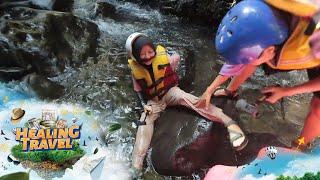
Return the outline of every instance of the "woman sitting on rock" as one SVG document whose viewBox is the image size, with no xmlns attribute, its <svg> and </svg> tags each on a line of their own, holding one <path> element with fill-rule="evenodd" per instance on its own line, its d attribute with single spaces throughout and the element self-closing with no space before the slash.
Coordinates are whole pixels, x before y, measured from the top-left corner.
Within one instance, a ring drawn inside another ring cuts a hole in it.
<svg viewBox="0 0 320 180">
<path fill-rule="evenodd" d="M 178 87 L 178 77 L 175 71 L 176 68 L 180 59 L 179 55 L 175 54 L 171 56 L 168 55 L 166 50 L 162 45 L 155 46 L 151 40 L 146 36 L 140 33 L 134 33 L 129 36 L 126 42 L 126 47 L 129 57 L 128 63 L 132 73 L 134 89 L 138 94 L 139 98 L 144 109 L 139 122 L 139 125 L 133 152 L 133 167 L 139 170 L 142 168 L 145 155 L 150 144 L 153 133 L 155 120 L 159 118 L 161 112 L 165 110 L 167 106 L 184 106 L 197 112 L 204 117 L 213 121 L 222 123 L 227 127 L 231 144 L 237 150 L 241 150 L 247 145 L 248 141 L 243 132 L 237 124 L 236 122 L 222 112 L 222 110 L 212 105 L 205 109 L 205 104 L 197 103 L 199 102 L 199 98 L 185 92 Z"/>
</svg>

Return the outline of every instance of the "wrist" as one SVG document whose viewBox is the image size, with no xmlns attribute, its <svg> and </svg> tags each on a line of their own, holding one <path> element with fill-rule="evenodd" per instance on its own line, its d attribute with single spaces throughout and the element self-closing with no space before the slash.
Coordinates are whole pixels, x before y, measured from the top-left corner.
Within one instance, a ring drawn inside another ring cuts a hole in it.
<svg viewBox="0 0 320 180">
<path fill-rule="evenodd" d="M 234 93 L 238 91 L 237 90 L 239 89 L 239 86 L 237 85 L 235 86 L 234 84 L 230 83 L 225 89 L 230 92 Z"/>
<path fill-rule="evenodd" d="M 206 89 L 206 93 L 210 94 L 214 94 L 213 93 L 216 88 L 210 87 L 210 86 Z"/>
<path fill-rule="evenodd" d="M 283 89 L 284 95 L 284 97 L 294 96 L 295 94 L 295 89 L 291 87 L 286 87 Z"/>
<path fill-rule="evenodd" d="M 143 108 L 146 104 L 144 98 L 141 92 L 138 92 L 137 94 L 139 99 L 142 106 Z"/>
</svg>

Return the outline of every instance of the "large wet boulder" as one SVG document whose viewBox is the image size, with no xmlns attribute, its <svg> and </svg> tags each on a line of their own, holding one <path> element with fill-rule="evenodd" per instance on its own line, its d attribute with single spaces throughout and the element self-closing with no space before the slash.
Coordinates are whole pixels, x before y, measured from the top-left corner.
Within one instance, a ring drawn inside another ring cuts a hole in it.
<svg viewBox="0 0 320 180">
<path fill-rule="evenodd" d="M 286 145 L 280 142 L 275 135 L 270 133 L 256 132 L 244 130 L 249 140 L 249 142 L 245 149 L 237 152 L 232 148 L 228 137 L 228 133 L 225 127 L 220 123 L 213 122 L 204 119 L 192 111 L 179 107 L 175 108 L 168 108 L 166 111 L 157 121 L 153 138 L 152 143 L 151 161 L 156 171 L 161 175 L 174 176 L 189 176 L 193 173 L 198 171 L 201 175 L 201 169 L 205 169 L 212 166 L 220 164 L 231 166 L 240 166 L 251 162 L 256 158 L 260 149 L 267 146 L 271 146 L 286 147 Z M 239 119 L 239 113 L 235 109 L 235 101 L 222 98 L 214 99 L 216 105 L 224 109 L 225 113 L 234 119 Z M 238 121 L 242 127 L 244 124 Z"/>
<path fill-rule="evenodd" d="M 116 7 L 112 4 L 108 2 L 103 2 L 104 1 L 100 2 L 97 2 L 96 5 L 95 9 L 94 16 L 95 17 L 99 15 L 100 15 L 104 17 L 108 17 L 115 18 L 117 15 L 116 11 L 117 11 Z"/>
<path fill-rule="evenodd" d="M 220 108 L 233 119 L 237 121 L 249 139 L 249 143 L 246 148 L 239 152 L 234 151 L 231 146 L 228 137 L 228 133 L 225 127 L 218 123 L 213 123 L 202 118 L 194 112 L 184 110 L 179 107 L 175 108 L 168 108 L 156 122 L 156 124 L 151 146 L 152 150 L 148 160 L 159 174 L 170 176 L 191 176 L 192 173 L 200 174 L 204 172 L 203 170 L 218 164 L 232 166 L 239 166 L 247 164 L 256 158 L 260 149 L 267 146 L 290 147 L 292 141 L 298 137 L 303 125 L 304 120 L 308 112 L 308 104 L 310 100 L 310 96 L 300 95 L 302 96 L 288 97 L 273 105 L 265 103 L 260 104 L 258 108 L 261 115 L 255 118 L 249 114 L 236 108 L 237 99 L 217 98 L 213 98 L 211 102 Z M 258 69 L 253 77 L 248 80 L 242 86 L 239 90 L 239 99 L 243 99 L 252 104 L 262 95 L 260 91 L 263 87 L 279 84 L 283 86 L 291 86 L 307 81 L 306 72 L 302 71 L 283 72 L 267 76 L 262 69 Z M 210 69 L 210 63 L 204 65 L 200 62 L 195 62 L 191 65 L 186 61 L 188 71 L 192 71 L 194 76 L 189 76 L 191 80 L 187 80 L 182 83 L 183 89 L 196 95 L 200 95 L 205 89 L 215 76 Z M 188 56 L 187 60 L 198 59 L 197 54 Z"/>
<path fill-rule="evenodd" d="M 236 104 L 237 100 L 222 98 L 213 98 L 212 102 L 219 107 L 228 115 L 237 121 L 249 139 L 249 143 L 246 148 L 241 151 L 237 152 L 232 149 L 228 139 L 228 133 L 223 125 L 205 120 L 200 117 L 193 112 L 187 111 L 183 111 L 179 108 L 168 108 L 157 121 L 152 143 L 152 149 L 150 159 L 155 170 L 162 175 L 175 176 L 189 176 L 193 173 L 201 174 L 202 170 L 218 164 L 232 166 L 240 166 L 249 163 L 256 158 L 258 153 L 261 148 L 269 146 L 286 147 L 291 147 L 291 142 L 297 138 L 303 126 L 304 120 L 307 115 L 310 101 L 310 95 L 300 95 L 298 96 L 284 98 L 284 100 L 272 105 L 265 103 L 260 104 L 258 108 L 260 115 L 256 118 L 245 112 L 236 109 Z M 291 86 L 307 81 L 306 72 L 302 71 L 283 72 L 268 76 L 259 68 L 254 77 L 250 78 L 239 90 L 239 99 L 244 99 L 249 103 L 254 103 L 261 95 L 260 89 L 264 87 L 279 84 L 283 86 Z M 201 82 L 197 82 L 197 76 L 194 81 L 198 83 L 194 87 L 207 87 Z M 204 78 L 210 79 L 209 77 L 201 76 L 202 80 Z M 209 75 L 208 70 L 204 70 Z M 199 71 L 198 67 L 194 68 Z"/>
<path fill-rule="evenodd" d="M 0 46 L 3 47 L 0 51 L 0 68 L 18 68 L 42 75 L 47 76 L 55 76 L 62 72 L 66 66 L 76 66 L 85 62 L 89 58 L 96 58 L 97 54 L 96 52 L 98 44 L 99 32 L 97 25 L 85 19 L 80 18 L 70 13 L 43 10 L 39 10 L 27 7 L 5 7 L 0 15 Z M 6 73 L 6 79 L 11 76 L 10 73 Z M 16 74 L 12 79 L 19 78 Z M 26 74 L 20 73 L 21 77 Z"/>
</svg>

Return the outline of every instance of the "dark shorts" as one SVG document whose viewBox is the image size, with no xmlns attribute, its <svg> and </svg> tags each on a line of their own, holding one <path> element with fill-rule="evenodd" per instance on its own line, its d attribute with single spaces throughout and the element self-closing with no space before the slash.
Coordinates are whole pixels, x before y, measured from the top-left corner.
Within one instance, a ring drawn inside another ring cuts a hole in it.
<svg viewBox="0 0 320 180">
<path fill-rule="evenodd" d="M 308 69 L 307 71 L 309 79 L 310 80 L 314 79 L 318 77 L 320 77 L 320 67 L 316 67 L 318 68 Z M 320 91 L 316 91 L 318 92 L 314 92 L 314 96 L 320 98 Z"/>
</svg>

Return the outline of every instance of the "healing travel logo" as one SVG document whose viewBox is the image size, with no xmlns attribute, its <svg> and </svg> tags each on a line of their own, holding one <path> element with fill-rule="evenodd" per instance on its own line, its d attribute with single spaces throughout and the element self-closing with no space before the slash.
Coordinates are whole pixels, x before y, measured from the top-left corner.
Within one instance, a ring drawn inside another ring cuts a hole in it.
<svg viewBox="0 0 320 180">
<path fill-rule="evenodd" d="M 32 118 L 26 123 L 26 127 L 22 128 L 23 127 L 16 128 L 15 133 L 15 140 L 21 142 L 23 151 L 51 150 L 64 150 L 73 149 L 73 140 L 80 139 L 81 134 L 80 132 L 81 126 L 74 124 L 67 128 L 66 122 L 68 121 L 59 118 L 59 116 L 55 119 L 55 110 L 42 110 L 42 118 Z"/>
</svg>

